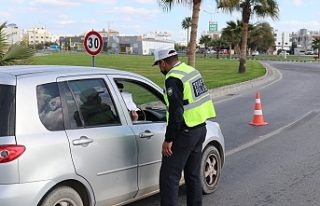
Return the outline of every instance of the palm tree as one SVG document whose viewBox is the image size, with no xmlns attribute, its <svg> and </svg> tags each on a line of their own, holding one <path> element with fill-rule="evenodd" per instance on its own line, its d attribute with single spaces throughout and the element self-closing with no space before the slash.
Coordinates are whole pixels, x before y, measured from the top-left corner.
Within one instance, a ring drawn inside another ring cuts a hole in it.
<svg viewBox="0 0 320 206">
<path fill-rule="evenodd" d="M 318 49 L 318 60 L 320 57 L 320 37 L 317 37 L 319 38 L 315 38 L 312 42 L 312 45 L 314 49 Z"/>
<path fill-rule="evenodd" d="M 24 42 L 17 42 L 10 47 L 7 43 L 8 41 L 7 37 L 3 29 L 6 27 L 6 22 L 5 22 L 0 25 L 0 66 L 8 65 L 23 64 L 27 64 L 28 62 L 29 57 L 33 56 L 35 52 L 34 51 L 34 50 L 27 47 Z"/>
<path fill-rule="evenodd" d="M 269 17 L 274 20 L 279 19 L 279 9 L 278 4 L 276 0 L 216 0 L 218 7 L 223 11 L 231 13 L 235 11 L 240 11 L 242 15 L 243 26 L 242 30 L 240 59 L 239 68 L 238 73 L 246 73 L 246 54 L 248 30 L 248 26 L 251 16 L 255 14 L 258 17 L 263 17 L 261 18 Z"/>
<path fill-rule="evenodd" d="M 231 21 L 227 21 L 227 27 L 223 28 L 222 30 L 222 34 L 223 38 L 224 38 L 228 41 L 229 45 L 229 59 L 230 61 L 231 57 L 232 44 L 235 43 L 236 40 L 239 35 L 240 35 L 241 31 L 241 27 L 238 26 L 240 25 L 236 23 L 240 21 L 238 19 L 237 22 Z"/>
<path fill-rule="evenodd" d="M 227 41 L 223 38 L 221 37 L 217 39 L 213 39 L 211 43 L 212 45 L 216 47 L 216 51 L 217 59 L 220 59 L 220 52 L 221 48 L 227 46 Z"/>
<path fill-rule="evenodd" d="M 190 35 L 189 28 L 190 28 L 192 24 L 191 25 L 192 20 L 191 17 L 186 17 L 182 22 L 181 24 L 183 29 L 187 30 L 187 48 L 189 45 L 189 33 Z"/>
<path fill-rule="evenodd" d="M 164 11 L 169 12 L 174 5 L 178 4 L 192 7 L 192 15 L 191 20 L 192 18 L 190 40 L 188 54 L 188 63 L 189 65 L 194 67 L 195 65 L 195 56 L 196 48 L 197 32 L 199 17 L 200 10 L 200 6 L 202 2 L 202 0 L 192 0 L 194 1 L 188 0 L 158 0 L 160 6 Z"/>
<path fill-rule="evenodd" d="M 212 38 L 208 35 L 202 35 L 199 40 L 199 43 L 204 45 L 205 49 L 204 53 L 204 57 L 205 59 L 207 55 L 207 51 L 208 47 L 210 44 L 212 40 Z"/>
</svg>

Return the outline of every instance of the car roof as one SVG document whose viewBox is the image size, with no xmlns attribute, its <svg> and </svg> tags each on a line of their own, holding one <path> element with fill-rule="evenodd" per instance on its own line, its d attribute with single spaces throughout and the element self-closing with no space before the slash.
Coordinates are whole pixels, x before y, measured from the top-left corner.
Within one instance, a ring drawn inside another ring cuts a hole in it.
<svg viewBox="0 0 320 206">
<path fill-rule="evenodd" d="M 127 75 L 133 76 L 137 76 L 141 77 L 140 75 L 125 71 L 118 70 L 116 69 L 104 68 L 96 67 L 80 66 L 58 65 L 60 66 L 54 65 L 18 65 L 16 66 L 0 66 L 0 73 L 5 73 L 3 74 L 14 76 L 29 75 L 33 76 L 34 75 L 40 76 L 43 75 L 43 76 L 55 74 L 58 76 L 89 74 L 87 73 L 94 74 L 106 74 L 111 75 L 115 74 L 129 76 Z"/>
</svg>

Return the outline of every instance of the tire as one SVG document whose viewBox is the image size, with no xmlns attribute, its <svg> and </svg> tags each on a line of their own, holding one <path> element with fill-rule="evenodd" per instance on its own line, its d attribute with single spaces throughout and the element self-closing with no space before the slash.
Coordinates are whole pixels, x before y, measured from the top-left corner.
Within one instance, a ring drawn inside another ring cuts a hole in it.
<svg viewBox="0 0 320 206">
<path fill-rule="evenodd" d="M 208 145 L 204 150 L 202 154 L 201 166 L 200 171 L 201 185 L 202 183 L 202 190 L 204 194 L 208 194 L 213 193 L 216 189 L 218 185 L 220 179 L 221 169 L 221 159 L 218 151 L 214 146 Z"/>
<path fill-rule="evenodd" d="M 79 194 L 72 188 L 68 186 L 61 186 L 56 188 L 46 195 L 41 205 L 42 206 L 83 206 L 83 203 L 81 198 Z"/>
</svg>

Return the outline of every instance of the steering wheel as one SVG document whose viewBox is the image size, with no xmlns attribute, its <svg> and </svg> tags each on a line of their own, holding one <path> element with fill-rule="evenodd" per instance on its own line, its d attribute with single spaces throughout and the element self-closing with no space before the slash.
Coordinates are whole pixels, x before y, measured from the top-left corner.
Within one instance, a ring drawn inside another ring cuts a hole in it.
<svg viewBox="0 0 320 206">
<path fill-rule="evenodd" d="M 144 112 L 142 108 L 139 108 L 138 112 L 137 110 L 138 116 L 138 120 L 141 120 L 146 121 L 147 117 L 145 112 Z"/>
</svg>

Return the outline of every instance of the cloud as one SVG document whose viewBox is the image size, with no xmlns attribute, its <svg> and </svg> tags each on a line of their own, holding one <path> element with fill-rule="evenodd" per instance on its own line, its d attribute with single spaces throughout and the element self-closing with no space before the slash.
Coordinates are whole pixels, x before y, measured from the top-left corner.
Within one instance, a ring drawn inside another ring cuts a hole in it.
<svg viewBox="0 0 320 206">
<path fill-rule="evenodd" d="M 55 24 L 62 25 L 72 24 L 76 23 L 76 21 L 70 20 L 63 20 L 59 21 L 56 21 Z"/>
<path fill-rule="evenodd" d="M 101 0 L 85 0 L 85 2 L 87 2 L 101 4 L 113 5 L 117 3 L 115 0 L 109 0 L 105 1 Z"/>
<path fill-rule="evenodd" d="M 0 17 L 1 19 L 5 19 L 11 16 L 11 13 L 7 12 L 1 12 L 0 10 Z"/>
<path fill-rule="evenodd" d="M 87 24 L 94 24 L 99 22 L 95 19 L 89 18 L 91 19 L 84 19 L 80 22 Z"/>
<path fill-rule="evenodd" d="M 298 6 L 300 6 L 304 4 L 302 0 L 294 0 L 292 1 L 293 5 Z"/>
<path fill-rule="evenodd" d="M 155 4 L 156 2 L 156 0 L 131 0 L 131 2 L 139 4 Z"/>
<path fill-rule="evenodd" d="M 144 19 L 152 17 L 155 17 L 160 13 L 159 10 L 153 9 L 154 10 L 150 10 L 143 8 L 142 8 L 124 7 L 115 7 L 107 11 L 106 12 L 106 13 L 113 14 L 119 14 L 123 17 L 124 16 L 129 16 L 132 18 L 138 18 L 143 16 L 143 20 Z"/>
<path fill-rule="evenodd" d="M 57 17 L 61 19 L 66 19 L 70 17 L 66 14 L 59 14 Z"/>
<path fill-rule="evenodd" d="M 20 4 L 24 2 L 24 0 L 10 0 L 10 2 L 15 3 L 16 3 Z"/>
<path fill-rule="evenodd" d="M 34 6 L 50 6 L 65 7 L 67 6 L 72 7 L 81 6 L 81 3 L 73 1 L 67 0 L 34 0 L 30 2 L 29 5 Z"/>
</svg>

